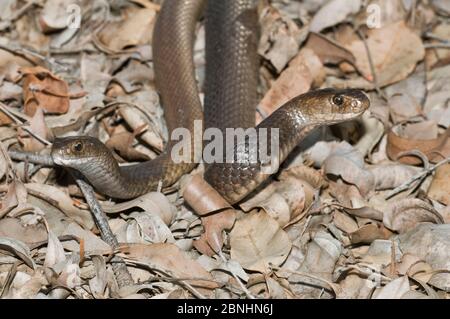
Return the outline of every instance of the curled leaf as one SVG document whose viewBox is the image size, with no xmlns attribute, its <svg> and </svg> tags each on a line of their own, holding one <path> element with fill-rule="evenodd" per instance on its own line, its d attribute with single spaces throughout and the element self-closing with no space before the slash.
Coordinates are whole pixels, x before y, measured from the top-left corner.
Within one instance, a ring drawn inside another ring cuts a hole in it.
<svg viewBox="0 0 450 319">
<path fill-rule="evenodd" d="M 447 130 L 435 139 L 415 139 L 401 136 L 398 132 L 398 130 L 393 129 L 388 134 L 387 155 L 393 160 L 398 160 L 397 159 L 400 153 L 413 150 L 417 150 L 426 155 L 431 162 L 435 162 L 442 160 L 442 156 L 446 157 L 450 156 L 450 126 Z M 422 164 L 421 160 L 415 156 L 402 156 L 398 161 L 405 164 L 413 165 Z"/>
<path fill-rule="evenodd" d="M 384 225 L 390 229 L 398 232 L 403 233 L 416 227 L 418 223 L 428 222 L 437 224 L 441 224 L 444 222 L 442 216 L 429 204 L 417 198 L 405 198 L 405 199 L 392 203 L 387 211 L 384 212 L 383 221 Z"/>
<path fill-rule="evenodd" d="M 265 273 L 270 272 L 271 264 L 277 266 L 284 262 L 291 248 L 291 243 L 285 231 L 280 228 L 279 224 L 266 213 L 262 211 L 258 213 L 252 213 L 237 221 L 236 224 L 230 234 L 231 257 L 236 260 L 246 269 Z"/>
</svg>

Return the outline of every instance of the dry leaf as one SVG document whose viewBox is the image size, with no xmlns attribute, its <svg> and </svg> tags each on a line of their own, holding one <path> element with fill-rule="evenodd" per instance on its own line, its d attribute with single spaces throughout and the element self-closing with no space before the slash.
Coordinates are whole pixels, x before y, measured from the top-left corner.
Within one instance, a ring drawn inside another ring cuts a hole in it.
<svg viewBox="0 0 450 319">
<path fill-rule="evenodd" d="M 389 98 L 388 102 L 391 116 L 393 120 L 394 124 L 400 123 L 413 117 L 419 116 L 422 112 L 421 107 L 419 103 L 414 96 L 406 93 L 401 93 L 399 94 L 395 94 Z"/>
<path fill-rule="evenodd" d="M 145 154 L 135 149 L 132 145 L 135 137 L 142 132 L 143 127 L 141 127 L 141 130 L 138 130 L 132 133 L 126 131 L 115 134 L 113 134 L 109 140 L 105 144 L 108 148 L 112 149 L 117 152 L 120 156 L 128 161 L 146 161 L 150 158 Z"/>
<path fill-rule="evenodd" d="M 68 9 L 70 5 L 78 5 L 78 1 L 74 0 L 49 0 L 45 2 L 45 3 L 40 16 L 39 22 L 43 32 L 48 33 L 63 29 L 67 27 L 71 17 L 72 13 Z"/>
<path fill-rule="evenodd" d="M 60 263 L 62 263 L 66 261 L 66 259 L 63 246 L 55 234 L 50 230 L 48 232 L 48 240 L 47 249 L 44 262 L 44 266 L 47 267 L 52 267 Z"/>
<path fill-rule="evenodd" d="M 25 109 L 25 115 L 33 116 L 39 106 L 47 112 L 59 114 L 66 113 L 69 108 L 69 92 L 67 83 L 54 75 L 48 70 L 38 66 L 39 67 L 27 67 L 21 68 L 22 75 L 24 73 L 23 89 Z"/>
<path fill-rule="evenodd" d="M 108 48 L 114 51 L 119 51 L 128 47 L 144 44 L 151 42 L 154 24 L 156 19 L 156 13 L 154 9 L 145 8 L 141 9 L 132 8 L 127 10 L 125 20 L 115 23 L 110 23 L 100 34 L 99 38 Z"/>
<path fill-rule="evenodd" d="M 435 225 L 433 224 L 422 224 L 406 233 L 399 236 L 400 247 L 403 253 L 408 253 L 417 256 L 432 266 L 433 270 L 444 269 L 450 269 L 450 224 Z M 434 274 L 428 283 L 446 291 L 450 291 L 450 274 L 447 272 L 443 272 Z"/>
<path fill-rule="evenodd" d="M 299 38 L 306 38 L 306 32 L 302 32 L 294 21 L 283 15 L 275 8 L 271 6 L 266 6 L 260 15 L 261 35 L 258 48 L 258 53 L 266 59 L 270 61 L 277 71 L 278 73 L 282 71 L 290 60 L 298 53 L 299 43 Z"/>
<path fill-rule="evenodd" d="M 237 260 L 245 269 L 267 273 L 271 271 L 270 265 L 278 266 L 284 262 L 291 248 L 291 243 L 285 231 L 282 230 L 276 221 L 263 211 L 256 213 L 251 213 L 237 221 L 233 229 L 230 233 L 230 237 L 231 255 L 232 259 Z"/>
<path fill-rule="evenodd" d="M 422 162 L 418 157 L 410 155 L 404 156 L 398 159 L 397 159 L 399 154 L 407 151 L 418 150 L 427 156 L 431 162 L 436 162 L 442 160 L 442 158 L 450 156 L 450 126 L 446 131 L 436 138 L 424 140 L 420 139 L 413 139 L 400 136 L 398 132 L 398 126 L 396 131 L 394 127 L 388 134 L 387 154 L 392 160 L 396 160 L 402 163 L 412 165 L 421 164 Z"/>
<path fill-rule="evenodd" d="M 125 257 L 141 262 L 146 263 L 156 270 L 161 270 L 168 273 L 175 278 L 180 278 L 195 287 L 199 287 L 213 289 L 217 287 L 217 283 L 213 282 L 211 275 L 197 262 L 191 259 L 188 254 L 182 251 L 174 244 L 161 243 L 157 244 L 145 244 L 125 245 L 120 247 L 119 250 L 127 256 Z"/>
<path fill-rule="evenodd" d="M 396 82 L 403 79 L 414 70 L 417 62 L 423 59 L 425 51 L 421 40 L 413 31 L 409 29 L 403 21 L 402 21 L 380 28 L 370 29 L 368 32 L 367 44 L 369 48 L 377 77 L 378 85 L 382 87 Z M 372 81 L 374 79 L 363 41 L 357 40 L 346 46 L 353 54 L 356 58 L 356 65 L 358 69 L 364 76 L 367 80 Z"/>
<path fill-rule="evenodd" d="M 403 276 L 392 281 L 385 286 L 378 290 L 374 292 L 374 295 L 372 299 L 401 299 L 403 295 L 410 291 L 410 287 L 408 278 L 407 276 Z"/>
<path fill-rule="evenodd" d="M 276 81 L 272 85 L 259 104 L 258 108 L 267 116 L 274 112 L 279 107 L 292 98 L 309 90 L 313 82 L 323 75 L 323 65 L 315 53 L 311 49 L 305 48 L 300 51 L 296 57 L 291 60 L 288 67 L 284 70 Z"/>
<path fill-rule="evenodd" d="M 33 244 L 39 242 L 45 241 L 47 238 L 47 232 L 44 226 L 40 223 L 36 225 L 30 225 L 24 226 L 19 219 L 15 218 L 4 218 L 0 220 L 0 237 L 7 237 L 16 239 L 27 244 Z"/>
<path fill-rule="evenodd" d="M 357 62 L 353 54 L 348 50 L 337 42 L 321 34 L 313 32 L 310 32 L 305 48 L 312 49 L 319 58 L 322 64 L 338 64 L 345 61 L 354 64 Z"/>
<path fill-rule="evenodd" d="M 374 176 L 374 184 L 375 190 L 379 190 L 392 189 L 411 179 L 411 178 L 422 170 L 419 168 L 409 166 L 400 164 L 379 164 L 372 166 L 367 170 Z"/>
<path fill-rule="evenodd" d="M 290 221 L 301 213 L 305 207 L 306 202 L 311 203 L 314 191 L 310 184 L 294 177 L 285 175 L 282 181 L 278 182 L 273 182 L 252 197 L 240 204 L 240 206 L 246 213 L 257 207 L 262 209 L 271 217 L 278 222 L 281 227 L 285 226 Z"/>
<path fill-rule="evenodd" d="M 0 237 L 0 250 L 3 250 L 9 252 L 18 257 L 28 266 L 33 269 L 37 268 L 36 267 L 36 266 L 32 258 L 31 259 L 31 254 L 29 249 L 26 244 L 16 239 L 5 237 Z"/>
<path fill-rule="evenodd" d="M 223 244 L 222 233 L 225 229 L 231 229 L 234 223 L 236 216 L 235 212 L 227 201 L 198 174 L 190 178 L 186 178 L 183 182 L 182 193 L 185 200 L 194 210 L 198 214 L 202 217 L 202 223 L 204 228 L 204 232 L 200 238 L 194 242 L 194 246 L 201 252 L 206 255 L 211 256 L 221 249 Z"/>
<path fill-rule="evenodd" d="M 375 224 L 369 224 L 363 226 L 356 231 L 350 234 L 351 244 L 369 244 L 378 239 L 389 239 L 393 233 L 381 225 Z"/>
<path fill-rule="evenodd" d="M 433 199 L 443 203 L 448 206 L 450 206 L 450 164 L 446 164 L 437 168 L 433 179 L 428 190 L 428 196 Z"/>
<path fill-rule="evenodd" d="M 103 298 L 107 297 L 104 294 L 107 283 L 107 277 L 106 264 L 105 259 L 101 256 L 91 256 L 92 261 L 95 269 L 95 276 L 91 279 L 89 279 L 89 287 L 93 294 L 96 299 Z"/>
<path fill-rule="evenodd" d="M 74 220 L 88 229 L 92 229 L 94 222 L 89 211 L 79 209 L 73 205 L 73 202 L 69 196 L 65 193 L 56 187 L 44 184 L 33 183 L 29 183 L 25 185 L 25 186 L 28 191 L 31 195 L 35 196 L 43 200 L 62 211 L 66 216 Z"/>
<path fill-rule="evenodd" d="M 443 223 L 443 217 L 429 204 L 417 198 L 404 198 L 406 199 L 391 203 L 390 207 L 384 212 L 383 221 L 384 225 L 389 228 L 400 233 L 403 233 L 416 227 L 418 223 L 429 222 L 439 224 Z"/>
<path fill-rule="evenodd" d="M 140 208 L 146 212 L 157 215 L 163 220 L 166 225 L 170 225 L 174 218 L 176 212 L 176 208 L 174 206 L 165 195 L 159 192 L 150 192 L 134 199 L 129 201 L 118 203 L 103 202 L 102 205 L 103 210 L 107 213 L 119 213 L 136 207 Z"/>
<path fill-rule="evenodd" d="M 37 108 L 30 122 L 30 130 L 35 134 L 43 139 L 48 140 L 52 135 L 45 122 L 44 113 L 41 107 L 37 107 Z M 37 139 L 31 135 L 26 138 L 21 138 L 21 142 L 23 143 L 23 150 L 30 152 L 39 152 L 47 146 L 42 143 Z"/>
<path fill-rule="evenodd" d="M 362 154 L 355 150 L 348 144 L 342 143 L 339 147 L 335 148 L 331 154 L 326 159 L 323 164 L 324 173 L 339 176 L 345 181 L 356 186 L 363 196 L 365 195 L 374 188 L 374 178 L 372 174 L 364 168 L 364 159 Z"/>
<path fill-rule="evenodd" d="M 358 12 L 361 6 L 361 0 L 331 0 L 323 6 L 318 11 L 313 18 L 310 24 L 310 31 L 315 32 L 319 32 L 327 28 L 335 25 L 342 22 L 350 15 Z"/>
</svg>

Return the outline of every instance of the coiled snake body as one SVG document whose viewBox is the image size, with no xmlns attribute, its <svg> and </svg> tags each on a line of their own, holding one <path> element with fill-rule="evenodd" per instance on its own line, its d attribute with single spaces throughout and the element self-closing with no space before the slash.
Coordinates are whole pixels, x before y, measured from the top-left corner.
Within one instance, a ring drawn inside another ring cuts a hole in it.
<svg viewBox="0 0 450 319">
<path fill-rule="evenodd" d="M 169 132 L 181 127 L 193 132 L 194 120 L 204 120 L 206 128 L 214 127 L 224 132 L 226 128 L 254 128 L 255 119 L 256 93 L 259 62 L 256 51 L 258 36 L 255 0 L 208 0 L 206 10 L 206 65 L 204 117 L 194 72 L 193 51 L 196 23 L 203 11 L 204 0 L 165 0 L 156 23 L 153 38 L 153 53 L 156 84 L 161 97 Z M 129 166 L 119 166 L 108 149 L 95 138 L 78 136 L 56 139 L 52 148 L 52 156 L 55 164 L 79 170 L 99 192 L 115 198 L 132 198 L 156 189 L 161 180 L 163 188 L 172 185 L 183 175 L 194 168 L 198 159 L 193 157 L 201 153 L 191 148 L 192 161 L 188 163 L 175 163 L 170 152 L 177 141 L 169 141 L 164 152 L 154 160 Z M 306 93 L 291 100 L 281 107 L 257 126 L 255 130 L 279 128 L 279 162 L 281 163 L 311 128 L 321 125 L 327 125 L 352 119 L 363 113 L 369 106 L 369 100 L 362 91 L 353 89 L 339 90 L 325 89 Z M 226 200 L 233 204 L 245 197 L 270 175 L 263 170 L 263 163 L 248 160 L 253 152 L 257 152 L 257 147 L 246 139 L 242 145 L 238 145 L 233 149 L 234 157 L 242 160 L 229 163 L 208 163 L 204 177 Z M 191 134 L 193 146 L 195 136 Z"/>
</svg>

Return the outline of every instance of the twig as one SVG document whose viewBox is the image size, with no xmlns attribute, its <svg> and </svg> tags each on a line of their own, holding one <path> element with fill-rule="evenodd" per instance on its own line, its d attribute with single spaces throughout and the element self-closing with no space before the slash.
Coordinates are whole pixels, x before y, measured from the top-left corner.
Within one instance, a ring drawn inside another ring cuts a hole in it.
<svg viewBox="0 0 450 319">
<path fill-rule="evenodd" d="M 364 45 L 366 52 L 372 75 L 373 79 L 372 80 L 373 85 L 379 96 L 383 98 L 385 100 L 387 100 L 387 98 L 381 90 L 379 86 L 378 77 L 376 72 L 375 69 L 370 49 L 364 36 L 360 30 L 355 30 L 362 41 Z"/>
<path fill-rule="evenodd" d="M 101 238 L 115 250 L 120 246 L 108 223 L 106 216 L 102 210 L 100 205 L 96 199 L 94 193 L 92 186 L 84 180 L 82 174 L 74 170 L 69 170 L 82 192 L 91 210 L 95 222 L 100 231 Z M 113 270 L 120 288 L 134 284 L 130 273 L 129 273 L 125 263 L 122 258 L 118 256 L 114 256 L 111 260 Z"/>
<path fill-rule="evenodd" d="M 449 157 L 445 159 L 432 166 L 417 174 L 394 189 L 385 196 L 385 200 L 390 198 L 398 193 L 408 189 L 412 183 L 425 177 L 429 174 L 435 170 L 440 166 L 450 162 L 450 157 Z"/>
<path fill-rule="evenodd" d="M 433 48 L 439 48 L 446 49 L 450 49 L 450 43 L 426 43 L 425 45 L 424 43 L 424 48 L 428 49 Z"/>
<path fill-rule="evenodd" d="M 42 165 L 51 167 L 55 166 L 52 157 L 49 155 L 40 154 L 29 152 L 24 152 L 16 150 L 8 150 L 8 153 L 11 159 L 19 161 L 27 161 L 30 163 Z"/>
<path fill-rule="evenodd" d="M 0 110 L 4 113 L 9 117 L 25 131 L 40 142 L 45 145 L 51 145 L 51 143 L 44 138 L 33 132 L 28 128 L 26 126 L 22 126 L 25 124 L 20 120 L 10 111 L 8 106 L 0 102 Z"/>
</svg>

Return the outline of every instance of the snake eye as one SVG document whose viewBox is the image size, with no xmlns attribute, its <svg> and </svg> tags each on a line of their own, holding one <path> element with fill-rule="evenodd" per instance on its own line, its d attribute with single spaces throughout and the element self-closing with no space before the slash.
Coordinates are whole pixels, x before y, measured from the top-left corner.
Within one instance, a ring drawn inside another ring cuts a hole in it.
<svg viewBox="0 0 450 319">
<path fill-rule="evenodd" d="M 81 152 L 83 149 L 83 144 L 81 142 L 77 142 L 72 145 L 72 150 L 75 152 Z"/>
<path fill-rule="evenodd" d="M 336 105 L 340 106 L 344 103 L 344 99 L 342 95 L 335 95 L 334 97 L 333 95 L 332 102 Z"/>
</svg>

